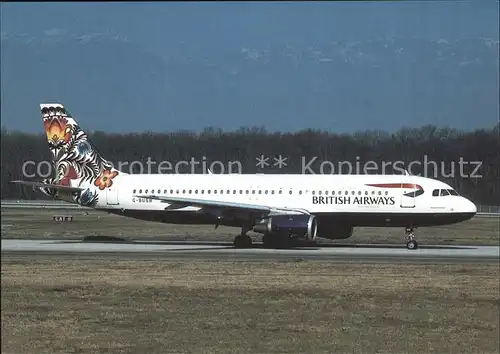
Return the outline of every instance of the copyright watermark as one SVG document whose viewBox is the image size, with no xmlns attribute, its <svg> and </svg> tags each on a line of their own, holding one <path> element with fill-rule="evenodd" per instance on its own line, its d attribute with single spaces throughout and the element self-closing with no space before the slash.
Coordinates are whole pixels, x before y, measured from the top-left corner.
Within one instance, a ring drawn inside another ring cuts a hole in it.
<svg viewBox="0 0 500 354">
<path fill-rule="evenodd" d="M 206 156 L 199 160 L 193 157 L 189 160 L 181 160 L 174 162 L 166 160 L 156 161 L 148 157 L 146 162 L 137 160 L 131 161 L 118 161 L 116 164 L 112 163 L 114 168 L 122 172 L 130 174 L 190 174 L 199 173 L 200 168 L 203 174 L 220 174 L 235 173 L 242 174 L 242 164 L 238 161 L 230 161 L 226 163 L 219 161 L 208 162 Z M 52 162 L 46 161 L 25 161 L 22 166 L 22 173 L 24 177 L 37 177 L 46 178 L 52 176 L 54 172 L 54 167 Z"/>
<path fill-rule="evenodd" d="M 456 161 L 434 161 L 425 154 L 421 160 L 415 160 L 406 162 L 401 160 L 395 161 L 362 161 L 359 156 L 353 161 L 336 161 L 322 160 L 318 157 L 303 157 L 294 162 L 284 155 L 268 156 L 261 155 L 256 157 L 253 170 L 263 171 L 267 168 L 279 169 L 282 173 L 333 175 L 340 174 L 344 175 L 361 174 L 406 174 L 437 179 L 441 177 L 448 178 L 458 177 L 463 178 L 482 178 L 481 169 L 482 161 L 468 161 L 461 157 Z M 157 161 L 148 156 L 147 161 L 119 161 L 112 166 L 122 172 L 132 174 L 243 174 L 243 166 L 248 166 L 249 162 L 243 163 L 239 161 L 210 161 L 205 157 L 198 159 L 192 157 L 188 160 L 171 161 L 165 160 Z M 54 175 L 54 164 L 50 161 L 25 161 L 22 166 L 22 176 L 29 178 L 46 178 Z"/>
<path fill-rule="evenodd" d="M 407 163 L 401 160 L 393 161 L 381 161 L 379 162 L 370 160 L 362 162 L 358 156 L 355 162 L 347 161 L 336 162 L 321 160 L 317 157 L 309 158 L 302 157 L 301 162 L 301 168 L 302 174 L 383 174 L 405 174 L 406 172 L 411 175 L 434 178 L 444 177 L 447 178 L 457 177 L 466 178 L 482 178 L 480 171 L 482 165 L 482 161 L 467 161 L 461 156 L 458 161 L 451 161 L 447 162 L 441 161 L 437 162 L 430 159 L 425 154 L 422 160 L 414 160 Z"/>
</svg>

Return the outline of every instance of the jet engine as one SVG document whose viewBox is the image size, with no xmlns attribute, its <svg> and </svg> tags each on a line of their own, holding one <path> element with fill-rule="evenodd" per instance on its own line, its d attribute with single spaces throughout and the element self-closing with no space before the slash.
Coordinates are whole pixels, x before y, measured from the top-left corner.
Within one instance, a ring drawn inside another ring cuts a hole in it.
<svg viewBox="0 0 500 354">
<path fill-rule="evenodd" d="M 277 215 L 264 220 L 264 221 L 254 226 L 253 231 L 264 234 L 269 234 L 284 233 L 309 240 L 315 240 L 317 233 L 317 221 L 314 215 Z"/>
</svg>

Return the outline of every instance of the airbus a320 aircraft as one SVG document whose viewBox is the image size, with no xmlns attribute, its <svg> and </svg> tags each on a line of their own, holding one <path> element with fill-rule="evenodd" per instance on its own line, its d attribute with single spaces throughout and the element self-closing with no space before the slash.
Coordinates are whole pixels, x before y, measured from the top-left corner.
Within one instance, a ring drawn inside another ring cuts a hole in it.
<svg viewBox="0 0 500 354">
<path fill-rule="evenodd" d="M 144 220 L 175 224 L 205 224 L 241 227 L 241 232 L 234 240 L 234 246 L 240 248 L 251 247 L 252 239 L 246 234 L 252 230 L 263 235 L 263 242 L 266 247 L 290 247 L 298 239 L 314 241 L 317 237 L 331 239 L 345 239 L 350 237 L 355 226 L 394 227 L 404 228 L 407 249 L 417 249 L 418 245 L 415 239 L 414 228 L 422 226 L 432 226 L 456 223 L 472 218 L 477 210 L 473 203 L 460 195 L 450 186 L 437 180 L 409 175 L 350 175 L 226 174 L 222 175 L 210 174 L 129 174 L 116 170 L 110 161 L 104 159 L 62 104 L 40 104 L 45 129 L 56 173 L 54 177 L 39 182 L 27 181 L 12 181 L 37 188 L 49 196 L 111 213 Z"/>
</svg>

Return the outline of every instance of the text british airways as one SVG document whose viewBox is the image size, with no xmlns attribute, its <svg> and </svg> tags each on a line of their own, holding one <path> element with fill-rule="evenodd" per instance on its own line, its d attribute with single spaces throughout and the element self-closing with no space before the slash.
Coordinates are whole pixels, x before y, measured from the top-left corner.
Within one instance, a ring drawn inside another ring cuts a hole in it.
<svg viewBox="0 0 500 354">
<path fill-rule="evenodd" d="M 313 196 L 312 199 L 313 204 L 332 204 L 341 205 L 345 204 L 360 205 L 394 205 L 395 201 L 394 197 L 387 197 L 383 196 L 375 197 L 370 197 L 366 196 L 362 197 L 338 196 Z"/>
</svg>

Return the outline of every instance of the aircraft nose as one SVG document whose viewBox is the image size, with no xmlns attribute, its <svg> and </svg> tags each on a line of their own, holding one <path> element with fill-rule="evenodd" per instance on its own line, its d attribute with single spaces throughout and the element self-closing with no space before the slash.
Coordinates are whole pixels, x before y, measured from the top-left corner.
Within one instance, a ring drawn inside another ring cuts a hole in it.
<svg viewBox="0 0 500 354">
<path fill-rule="evenodd" d="M 464 212 L 474 214 L 478 213 L 477 212 L 477 208 L 475 204 L 469 200 L 465 198 L 463 202 Z"/>
</svg>

